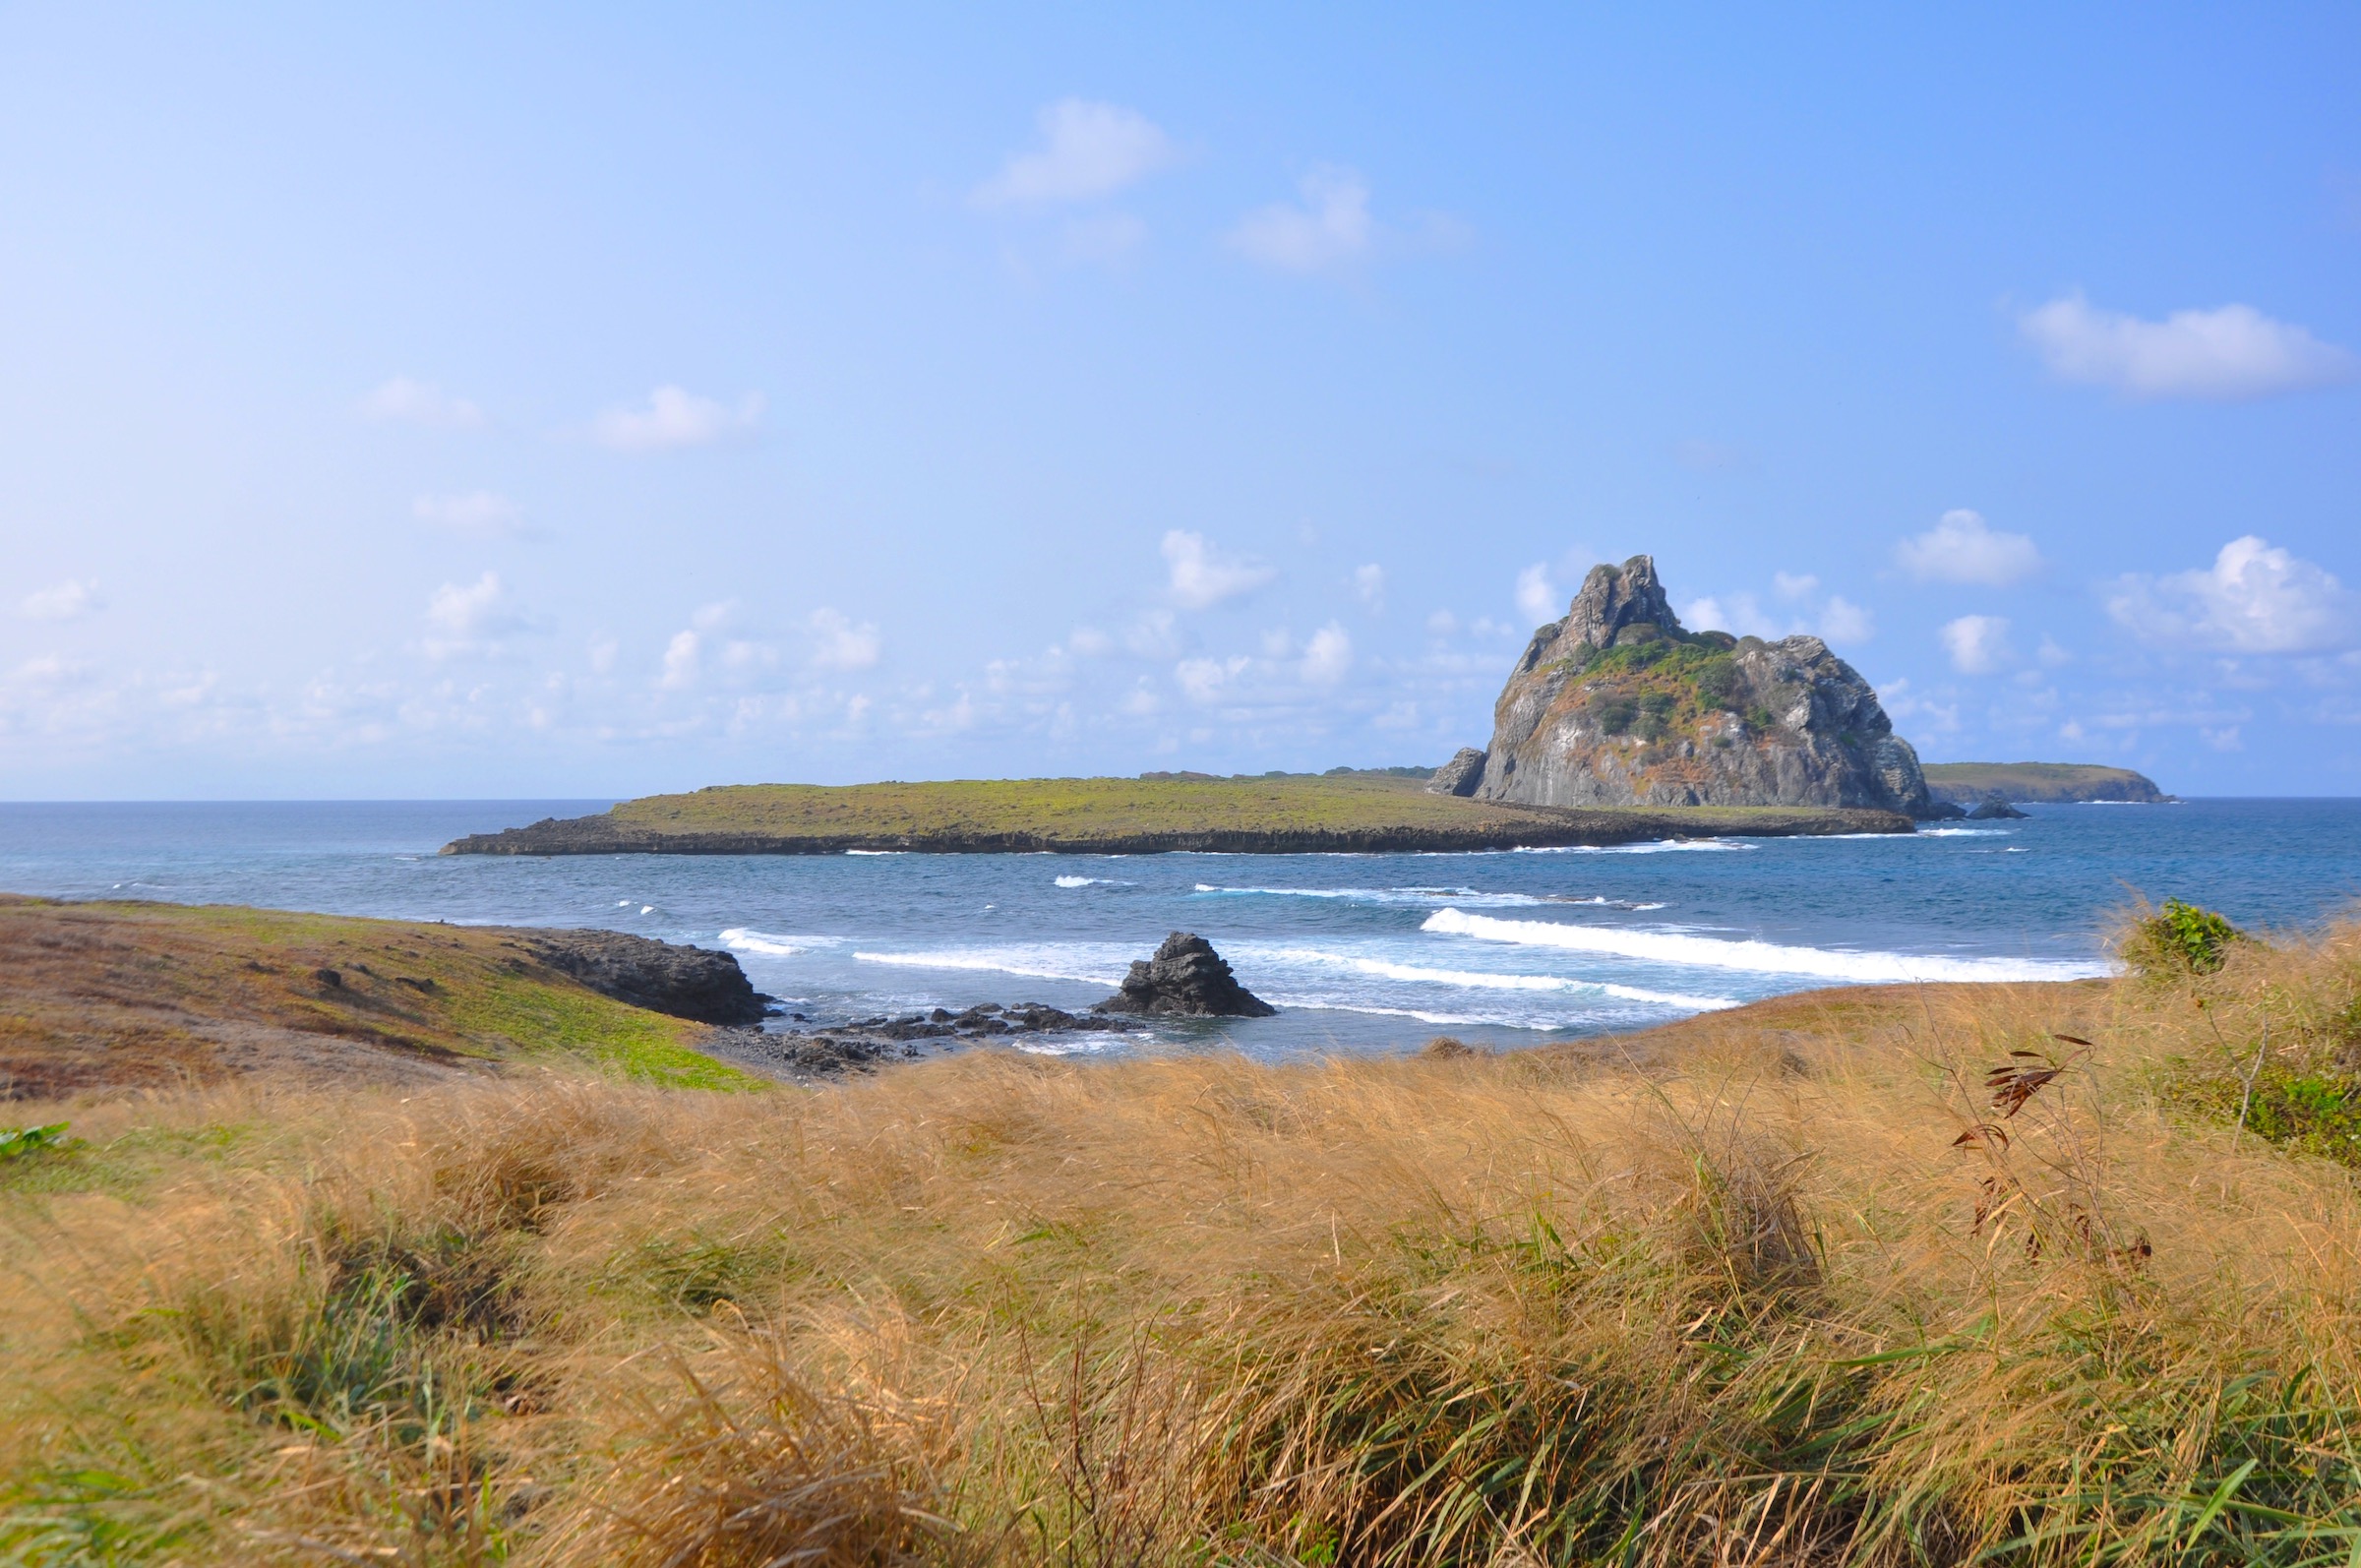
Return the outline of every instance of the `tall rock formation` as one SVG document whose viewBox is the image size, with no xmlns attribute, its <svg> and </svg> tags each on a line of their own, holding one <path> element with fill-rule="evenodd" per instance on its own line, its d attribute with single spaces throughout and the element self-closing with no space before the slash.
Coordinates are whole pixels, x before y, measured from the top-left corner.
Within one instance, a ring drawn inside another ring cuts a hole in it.
<svg viewBox="0 0 2361 1568">
<path fill-rule="evenodd" d="M 1869 684 L 1816 636 L 1796 635 L 1773 642 L 1717 632 L 1687 633 L 1671 610 L 1651 557 L 1636 555 L 1619 568 L 1601 564 L 1590 572 L 1564 619 L 1538 629 L 1496 702 L 1493 740 L 1477 770 L 1463 754 L 1444 789 L 1484 799 L 1535 805 L 1762 805 L 1880 808 L 1924 817 L 1957 814 L 1931 800 L 1913 749 L 1897 735 Z"/>
</svg>

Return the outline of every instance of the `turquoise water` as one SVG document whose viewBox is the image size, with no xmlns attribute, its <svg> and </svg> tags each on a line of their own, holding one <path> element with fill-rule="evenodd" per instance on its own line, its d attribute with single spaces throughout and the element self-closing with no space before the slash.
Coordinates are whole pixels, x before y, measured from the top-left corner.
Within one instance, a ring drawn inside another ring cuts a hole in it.
<svg viewBox="0 0 2361 1568">
<path fill-rule="evenodd" d="M 1946 825 L 1908 838 L 1741 839 L 1473 855 L 1062 857 L 968 856 L 443 858 L 433 851 L 456 835 L 602 809 L 606 802 L 0 805 L 0 889 L 52 895 L 227 902 L 453 922 L 601 926 L 735 950 L 756 983 L 816 1022 L 911 1007 L 1037 999 L 1071 1007 L 1097 999 L 1171 929 L 1202 932 L 1282 1016 L 1176 1031 L 1169 1039 L 1221 1039 L 1257 1055 L 1402 1049 L 1442 1031 L 1509 1045 L 1638 1026 L 1801 988 L 1886 981 L 2069 978 L 2103 973 L 2108 923 L 2137 897 L 2187 897 L 2258 928 L 2303 928 L 2332 917 L 2361 892 L 2361 800 L 2201 800 L 2183 805 L 2033 807 L 2027 821 Z M 1093 1036 L 1083 1049 L 1126 1049 Z"/>
</svg>

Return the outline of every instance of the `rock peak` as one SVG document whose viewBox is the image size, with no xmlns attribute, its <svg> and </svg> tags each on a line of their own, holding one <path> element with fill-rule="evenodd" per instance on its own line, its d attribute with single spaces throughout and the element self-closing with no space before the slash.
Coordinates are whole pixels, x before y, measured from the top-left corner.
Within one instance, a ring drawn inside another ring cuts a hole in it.
<svg viewBox="0 0 2361 1568">
<path fill-rule="evenodd" d="M 1563 619 L 1538 629 L 1498 698 L 1491 746 L 1454 757 L 1428 787 L 1440 793 L 1539 806 L 1813 806 L 1877 808 L 1923 817 L 1955 811 L 1932 801 L 1912 747 L 1895 734 L 1872 687 L 1818 637 L 1799 633 L 1777 642 L 1680 627 L 1650 556 L 1592 568 Z"/>
<path fill-rule="evenodd" d="M 1673 637 L 1684 634 L 1649 555 L 1635 555 L 1618 567 L 1602 563 L 1591 570 L 1574 598 L 1562 626 L 1561 637 L 1598 650 L 1612 646 L 1626 629 L 1646 625 Z"/>
</svg>

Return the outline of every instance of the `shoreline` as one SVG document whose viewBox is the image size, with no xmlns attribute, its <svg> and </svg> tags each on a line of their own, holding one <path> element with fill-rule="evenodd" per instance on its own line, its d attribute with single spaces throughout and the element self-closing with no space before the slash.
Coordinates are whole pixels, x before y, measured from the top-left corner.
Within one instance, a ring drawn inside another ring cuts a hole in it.
<svg viewBox="0 0 2361 1568">
<path fill-rule="evenodd" d="M 1740 837 L 1774 838 L 1913 833 L 1916 825 L 1900 814 L 1850 808 L 1763 808 L 1596 809 L 1519 808 L 1530 816 L 1450 825 L 1405 824 L 1363 828 L 1309 827 L 1157 829 L 1108 833 L 1061 833 L 1052 830 L 975 832 L 952 829 L 899 833 L 656 831 L 629 827 L 598 817 L 549 819 L 523 827 L 463 836 L 442 847 L 440 855 L 557 857 L 582 855 L 843 855 L 855 853 L 1132 855 L 1180 853 L 1220 854 L 1372 854 L 1495 852 L 1525 848 L 1606 847 L 1632 843 Z"/>
</svg>

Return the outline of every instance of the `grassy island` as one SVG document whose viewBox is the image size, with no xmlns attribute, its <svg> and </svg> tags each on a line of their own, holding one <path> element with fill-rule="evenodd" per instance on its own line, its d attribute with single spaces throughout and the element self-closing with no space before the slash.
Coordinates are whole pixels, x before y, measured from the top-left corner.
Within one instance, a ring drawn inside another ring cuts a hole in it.
<svg viewBox="0 0 2361 1568">
<path fill-rule="evenodd" d="M 1366 770 L 1314 775 L 1213 776 L 1174 773 L 1119 778 L 891 782 L 845 786 L 775 784 L 725 786 L 629 801 L 602 814 L 461 838 L 444 852 L 474 854 L 704 853 L 841 853 L 849 849 L 985 852 L 1144 853 L 1179 850 L 1245 853 L 1467 850 L 1724 835 L 1783 836 L 1912 829 L 1908 819 L 1891 813 L 1813 808 L 1544 808 L 1467 800 L 1425 792 L 1423 774 Z"/>
<path fill-rule="evenodd" d="M 1969 805 L 1995 795 L 2014 802 L 2054 803 L 2115 802 L 2156 804 L 2171 801 L 2149 778 L 2133 770 L 2102 765 L 2031 762 L 2000 763 L 1959 762 L 1924 765 L 1923 771 L 1931 793 L 1939 799 Z"/>
<path fill-rule="evenodd" d="M 2115 982 L 1819 992 L 1619 1040 L 1495 1057 L 1439 1042 L 1423 1057 L 1271 1067 L 1204 1055 L 1104 1064 L 979 1051 L 824 1091 L 728 1095 L 623 1081 L 547 1041 L 550 1071 L 408 1083 L 245 1080 L 24 1104 L 0 1150 L 0 1561 L 49 1564 L 512 1564 L 549 1568 L 873 1564 L 2345 1564 L 2361 1535 L 2361 929 L 2271 947 L 2170 910 Z M 362 964 L 478 995 L 502 954 L 282 917 L 200 911 L 185 935 L 137 922 L 50 962 L 57 991 L 156 988 L 198 1025 L 250 1017 L 238 965 Z"/>
</svg>

